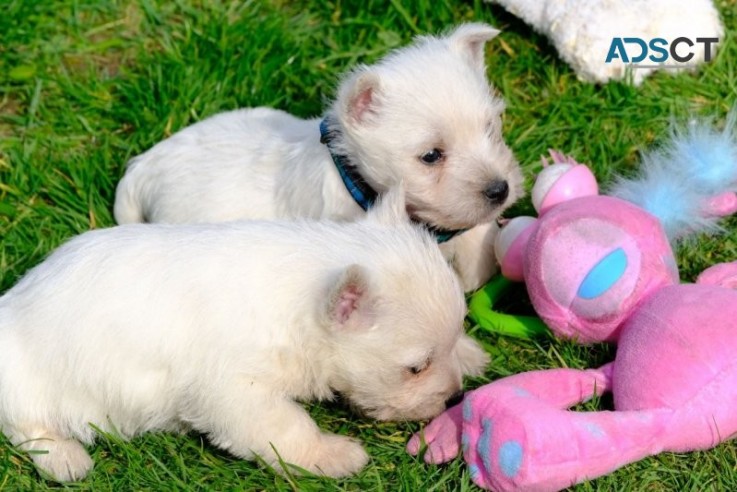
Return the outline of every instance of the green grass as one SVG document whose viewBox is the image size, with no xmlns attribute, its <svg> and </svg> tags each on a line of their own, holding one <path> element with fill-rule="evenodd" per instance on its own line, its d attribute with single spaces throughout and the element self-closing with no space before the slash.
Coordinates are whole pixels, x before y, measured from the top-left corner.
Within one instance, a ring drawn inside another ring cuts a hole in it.
<svg viewBox="0 0 737 492">
<path fill-rule="evenodd" d="M 242 106 L 271 105 L 303 116 L 316 115 L 331 96 L 339 73 L 358 62 L 369 62 L 410 40 L 415 33 L 437 32 L 456 22 L 475 20 L 492 22 L 505 32 L 486 49 L 490 78 L 507 101 L 506 138 L 530 175 L 538 169 L 538 157 L 552 146 L 590 164 L 605 184 L 616 173 L 628 173 L 637 165 L 639 152 L 664 137 L 670 120 L 695 115 L 713 115 L 720 120 L 737 100 L 737 3 L 733 0 L 717 0 L 729 33 L 716 61 L 695 74 L 653 76 L 639 89 L 616 83 L 601 87 L 580 83 L 545 40 L 502 9 L 471 0 L 334 2 L 270 0 L 239 2 L 192 0 L 79 1 L 3 0 L 0 15 L 0 292 L 6 289 L 61 242 L 88 229 L 113 225 L 111 210 L 115 187 L 127 159 L 186 125 L 217 112 Z M 68 488 L 87 490 L 183 490 L 473 490 L 466 468 L 458 460 L 441 467 L 427 466 L 404 453 L 404 443 L 418 424 L 379 424 L 358 418 L 338 404 L 311 405 L 311 412 L 324 429 L 362 438 L 374 459 L 358 477 L 336 481 L 319 478 L 282 478 L 257 465 L 237 460 L 209 446 L 200 436 L 146 435 L 125 444 L 112 436 L 104 436 L 91 450 L 97 466 L 86 481 Z M 575 490 L 737 490 L 737 443 L 725 443 L 708 452 L 662 455 L 630 465 L 604 478 L 578 486 Z M 610 359 L 613 351 L 604 347 L 580 347 L 570 343 L 505 339 L 476 331 L 494 357 L 486 376 L 470 382 L 472 386 L 522 370 L 562 366 L 589 367 Z M 731 219 L 723 236 L 693 240 L 677 252 L 684 279 L 691 280 L 708 265 L 737 258 L 737 220 Z M 40 477 L 26 456 L 0 441 L 0 490 L 41 490 L 59 486 Z M 523 201 L 513 212 L 530 212 L 529 201 Z"/>
</svg>

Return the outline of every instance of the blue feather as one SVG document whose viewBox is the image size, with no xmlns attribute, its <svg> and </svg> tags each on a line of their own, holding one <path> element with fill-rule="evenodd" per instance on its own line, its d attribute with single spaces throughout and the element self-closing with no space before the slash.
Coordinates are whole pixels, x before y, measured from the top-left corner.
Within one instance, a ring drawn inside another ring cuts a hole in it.
<svg viewBox="0 0 737 492">
<path fill-rule="evenodd" d="M 716 131 L 709 125 L 693 123 L 688 128 L 685 135 L 673 135 L 670 153 L 676 158 L 671 168 L 675 170 L 680 170 L 684 177 L 690 178 L 701 194 L 711 196 L 726 191 L 732 190 L 737 184 L 737 143 L 735 139 L 735 120 L 737 116 L 737 111 L 732 111 L 727 120 L 724 130 L 720 132 Z"/>
<path fill-rule="evenodd" d="M 692 233 L 719 230 L 718 218 L 704 216 L 703 205 L 706 200 L 721 193 L 737 190 L 737 137 L 734 132 L 737 119 L 737 108 L 730 113 L 723 131 L 719 131 L 707 122 L 691 122 L 686 129 L 672 132 L 670 141 L 661 148 L 644 154 L 639 175 L 630 179 L 619 178 L 609 193 L 640 206 L 660 219 L 669 238 L 676 239 Z"/>
</svg>

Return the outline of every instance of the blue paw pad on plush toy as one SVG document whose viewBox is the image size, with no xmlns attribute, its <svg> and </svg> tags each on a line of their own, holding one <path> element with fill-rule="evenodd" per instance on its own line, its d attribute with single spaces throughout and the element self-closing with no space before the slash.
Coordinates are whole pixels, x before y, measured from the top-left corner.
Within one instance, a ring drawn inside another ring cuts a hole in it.
<svg viewBox="0 0 737 492">
<path fill-rule="evenodd" d="M 523 449 L 521 444 L 515 440 L 507 440 L 499 448 L 497 455 L 499 468 L 503 474 L 508 478 L 514 478 L 518 473 L 521 467 L 523 459 Z M 477 452 L 481 459 L 484 469 L 488 474 L 492 474 L 492 448 L 491 444 L 493 425 L 491 419 L 485 418 L 481 421 L 482 432 L 477 443 Z"/>
<path fill-rule="evenodd" d="M 492 474 L 492 465 L 490 455 L 491 446 L 490 445 L 491 441 L 492 423 L 490 419 L 486 418 L 482 420 L 482 432 L 477 444 L 477 451 L 481 458 L 485 469 L 488 473 Z"/>
<path fill-rule="evenodd" d="M 521 467 L 523 459 L 523 449 L 521 444 L 513 439 L 505 442 L 500 446 L 498 454 L 499 466 L 502 472 L 506 477 L 511 478 L 515 477 L 518 473 Z"/>
</svg>

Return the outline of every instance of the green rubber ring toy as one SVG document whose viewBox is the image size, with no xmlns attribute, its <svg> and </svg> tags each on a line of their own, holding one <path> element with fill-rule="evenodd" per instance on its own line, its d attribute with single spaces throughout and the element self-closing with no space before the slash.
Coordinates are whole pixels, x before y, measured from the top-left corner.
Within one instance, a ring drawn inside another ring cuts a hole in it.
<svg viewBox="0 0 737 492">
<path fill-rule="evenodd" d="M 487 284 L 472 295 L 469 302 L 469 317 L 482 328 L 493 333 L 520 338 L 528 339 L 552 334 L 549 329 L 539 317 L 507 314 L 494 311 L 494 306 L 513 283 L 501 275 L 496 275 Z"/>
</svg>

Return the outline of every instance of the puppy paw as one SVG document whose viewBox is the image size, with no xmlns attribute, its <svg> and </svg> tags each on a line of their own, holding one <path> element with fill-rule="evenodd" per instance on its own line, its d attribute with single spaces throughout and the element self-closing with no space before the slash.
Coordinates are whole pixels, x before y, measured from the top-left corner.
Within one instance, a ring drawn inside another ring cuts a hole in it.
<svg viewBox="0 0 737 492">
<path fill-rule="evenodd" d="M 463 333 L 456 346 L 458 357 L 461 367 L 464 376 L 479 376 L 483 374 L 490 361 L 490 356 L 479 344 L 476 340 Z"/>
<path fill-rule="evenodd" d="M 368 463 L 369 457 L 361 444 L 354 440 L 346 437 L 333 434 L 323 434 L 321 437 L 321 444 L 315 448 L 315 455 L 312 456 L 311 465 L 308 469 L 318 474 L 335 478 L 349 476 L 358 472 Z"/>
<path fill-rule="evenodd" d="M 440 246 L 446 258 L 450 259 L 453 267 L 465 292 L 471 292 L 476 290 L 487 282 L 498 269 L 497 262 L 494 253 L 494 243 L 499 227 L 494 223 L 478 225 Z"/>
<path fill-rule="evenodd" d="M 34 441 L 32 446 L 25 445 L 37 467 L 58 482 L 68 482 L 82 480 L 93 467 L 94 463 L 85 449 L 78 441 L 72 439 L 50 438 L 45 438 Z"/>
</svg>

